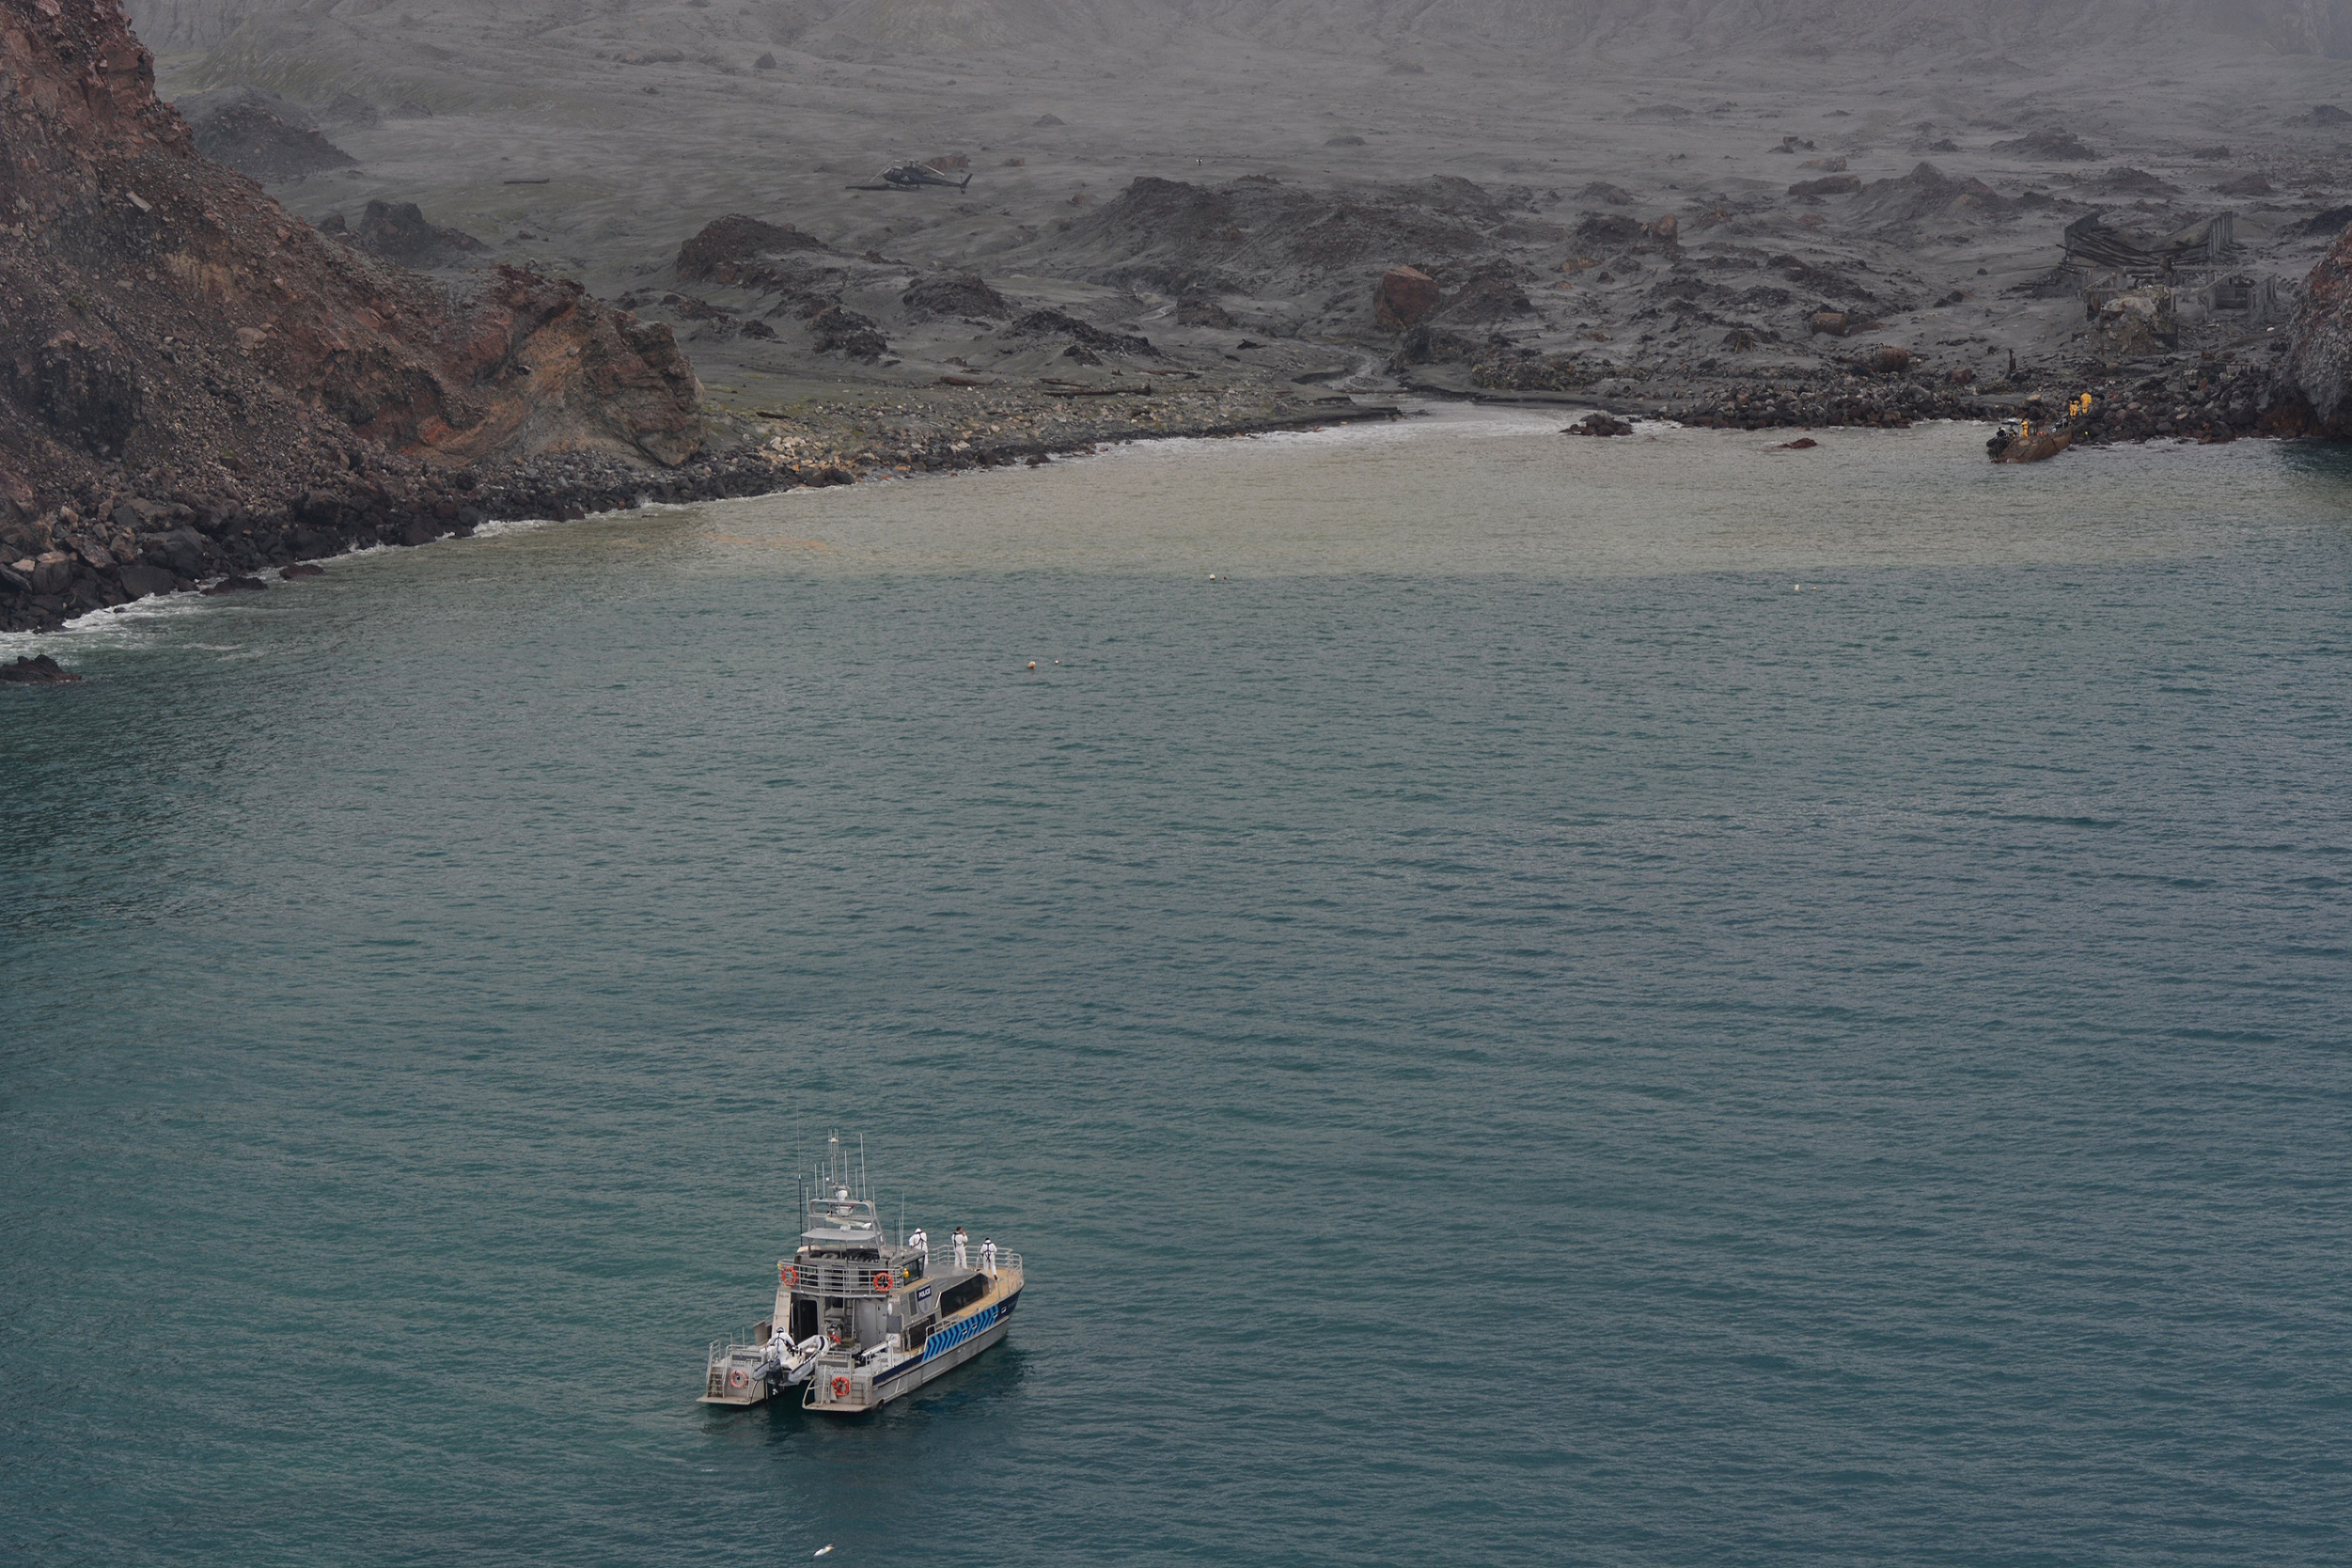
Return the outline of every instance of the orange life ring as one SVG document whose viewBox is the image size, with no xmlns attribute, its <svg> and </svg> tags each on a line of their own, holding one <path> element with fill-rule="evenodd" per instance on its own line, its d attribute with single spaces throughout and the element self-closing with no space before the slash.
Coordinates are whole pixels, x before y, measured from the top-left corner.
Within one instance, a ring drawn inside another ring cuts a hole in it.
<svg viewBox="0 0 2352 1568">
<path fill-rule="evenodd" d="M 780 1279 L 782 1286 L 788 1289 L 795 1288 L 797 1284 L 797 1269 L 791 1265 L 780 1265 Z"/>
<path fill-rule="evenodd" d="M 892 1289 L 893 1282 L 891 1275 L 885 1272 L 877 1272 L 872 1278 L 872 1288 L 878 1293 L 887 1294 Z"/>
<path fill-rule="evenodd" d="M 740 1368 L 730 1371 L 729 1377 L 730 1386 L 740 1389 L 747 1385 L 749 1379 L 747 1374 Z"/>
<path fill-rule="evenodd" d="M 846 1377 L 836 1377 L 832 1380 L 831 1390 L 833 1396 L 836 1399 L 845 1398 L 850 1389 L 850 1382 Z"/>
</svg>

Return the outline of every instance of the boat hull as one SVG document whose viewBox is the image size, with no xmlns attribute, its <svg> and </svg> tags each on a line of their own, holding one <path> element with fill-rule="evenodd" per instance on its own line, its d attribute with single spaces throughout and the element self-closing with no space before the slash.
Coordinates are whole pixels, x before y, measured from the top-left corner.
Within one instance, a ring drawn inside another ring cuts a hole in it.
<svg viewBox="0 0 2352 1568">
<path fill-rule="evenodd" d="M 2058 429 L 2035 432 L 2030 436 L 2012 437 L 1990 456 L 1995 463 L 2021 464 L 2047 460 L 2059 455 L 2070 447 L 2074 434 L 2071 430 Z"/>
<path fill-rule="evenodd" d="M 919 1354 L 884 1367 L 819 1364 L 808 1383 L 803 1407 L 822 1414 L 845 1415 L 866 1413 L 903 1396 L 972 1360 L 1005 1338 L 1021 1294 L 1017 1286 L 933 1334 Z"/>
</svg>

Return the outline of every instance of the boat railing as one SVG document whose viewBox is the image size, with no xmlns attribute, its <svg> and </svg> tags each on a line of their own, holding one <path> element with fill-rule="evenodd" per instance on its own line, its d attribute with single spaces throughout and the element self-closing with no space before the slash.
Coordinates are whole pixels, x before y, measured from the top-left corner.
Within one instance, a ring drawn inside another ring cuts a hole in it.
<svg viewBox="0 0 2352 1568">
<path fill-rule="evenodd" d="M 800 1294 L 854 1300 L 877 1300 L 889 1297 L 909 1277 L 880 1265 L 835 1259 L 795 1260 L 781 1260 L 779 1268 L 791 1288 Z M 1022 1270 L 1021 1255 L 1000 1248 L 996 1256 L 996 1270 Z M 968 1268 L 985 1270 L 985 1260 L 976 1247 L 968 1250 Z M 933 1256 L 933 1268 L 954 1265 L 951 1251 Z"/>
<path fill-rule="evenodd" d="M 780 1275 L 787 1285 L 800 1294 L 850 1299 L 881 1299 L 889 1296 L 897 1288 L 900 1278 L 899 1271 L 877 1263 L 833 1259 L 801 1260 L 786 1259 L 780 1261 Z"/>
</svg>

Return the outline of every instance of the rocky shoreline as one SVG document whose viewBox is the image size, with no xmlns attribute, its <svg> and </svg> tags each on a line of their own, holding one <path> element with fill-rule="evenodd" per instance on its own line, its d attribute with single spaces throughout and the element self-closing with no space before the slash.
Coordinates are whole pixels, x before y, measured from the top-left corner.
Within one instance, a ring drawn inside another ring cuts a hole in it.
<svg viewBox="0 0 2352 1568">
<path fill-rule="evenodd" d="M 1666 366 L 1640 380 L 1641 390 L 1531 358 L 1476 363 L 1467 374 L 1443 377 L 1398 366 L 1404 387 L 1425 395 L 1511 404 L 1555 404 L 1707 427 L 1752 430 L 1848 427 L 1903 428 L 1924 420 L 2043 421 L 2084 394 L 2092 397 L 2090 413 L 2076 420 L 2077 442 L 2089 444 L 2182 439 L 2210 443 L 2257 436 L 2287 438 L 2336 437 L 2334 426 L 2314 408 L 2290 362 L 2282 367 L 2227 349 L 2129 365 L 2044 366 L 1981 384 L 1910 370 L 1906 353 L 1883 351 L 1878 364 L 1867 350 L 1849 366 L 1757 372 L 1734 378 Z"/>
<path fill-rule="evenodd" d="M 939 473 L 1042 462 L 1133 439 L 1236 437 L 1398 417 L 1395 405 L 1336 396 L 1291 406 L 1272 401 L 1241 407 L 1205 394 L 1155 397 L 1139 391 L 1112 410 L 1080 417 L 1033 394 L 1004 394 L 987 400 L 903 397 L 882 408 L 855 404 L 812 407 L 761 422 L 737 447 L 667 469 L 608 452 L 545 453 L 500 464 L 446 470 L 357 455 L 341 482 L 317 482 L 288 506 L 249 510 L 232 499 L 133 496 L 85 509 L 67 506 L 7 531 L 7 547 L 25 552 L 0 565 L 0 631 L 50 631 L 81 614 L 375 546 L 420 544 L 506 520 L 569 520 L 644 505 L 736 499 L 897 474 Z M 2053 417 L 2066 398 L 2036 393 L 1956 392 L 1897 379 L 1874 386 L 1826 388 L 1789 380 L 1685 389 L 1679 395 L 1636 399 L 1422 387 L 1432 395 L 1593 408 L 1697 427 L 1736 429 L 1902 428 L 1921 421 Z M 2212 363 L 2170 377 L 2094 386 L 2093 413 L 2077 422 L 2079 443 L 2291 437 L 2304 433 L 2273 396 L 2273 379 L 2254 366 Z"/>
<path fill-rule="evenodd" d="M 1626 104 L 1608 130 L 1645 169 L 1577 184 L 1552 162 L 1497 161 L 1505 184 L 1445 174 L 1149 173 L 1182 164 L 1169 150 L 1103 164 L 1035 142 L 1059 117 L 996 128 L 1030 150 L 982 165 L 986 187 L 875 203 L 820 165 L 781 212 L 734 211 L 608 243 L 584 231 L 583 192 L 498 163 L 499 213 L 481 206 L 487 143 L 457 149 L 464 230 L 350 167 L 315 186 L 298 171 L 409 148 L 419 122 L 341 114 L 352 155 L 268 94 L 188 104 L 199 130 L 154 95 L 154 62 L 113 2 L 0 1 L 0 630 L 37 631 L 155 594 L 250 587 L 301 562 L 527 520 L 1024 462 L 1136 439 L 1240 435 L 1395 416 L 1394 394 L 1499 401 L 1726 429 L 1903 428 L 1923 420 L 2047 421 L 2087 394 L 2075 443 L 2352 436 L 2351 206 L 2329 205 L 2352 159 L 2317 110 L 2263 132 L 2254 153 L 2133 141 L 2147 167 L 2109 166 L 2076 139 L 1972 121 L 1959 142 L 1888 115 L 1796 103 Z M 2292 199 L 2221 210 L 2209 196 L 2244 196 L 2263 169 L 2295 186 Z M 301 195 L 299 215 L 207 151 Z M 1652 120 L 1708 153 L 1649 146 Z M 2207 189 L 2207 163 L 2252 157 L 2246 171 Z M 811 56 L 809 90 L 830 91 L 829 66 Z"/>
<path fill-rule="evenodd" d="M 2013 389 L 1959 392 L 1913 383 L 1894 386 L 1840 390 L 1770 382 L 1685 400 L 1670 400 L 1642 410 L 1695 426 L 1743 429 L 1855 427 L 1902 428 L 1927 419 L 2000 423 L 2022 418 L 2037 423 L 2056 418 L 2072 397 L 2088 393 L 2092 409 L 2076 420 L 2078 444 L 2117 444 L 2177 439 L 2215 444 L 2257 435 L 2291 439 L 2312 434 L 2300 400 L 2278 396 L 2272 375 L 2252 367 L 2209 364 L 2126 380 L 2105 379 L 2070 384 L 2066 392 Z"/>
<path fill-rule="evenodd" d="M 233 498 L 133 496 L 61 508 L 0 531 L 0 544 L 16 558 L 0 562 L 0 632 L 53 631 L 79 616 L 155 595 L 258 578 L 257 574 L 373 546 L 414 545 L 471 533 L 487 522 L 541 519 L 566 521 L 645 505 L 745 498 L 798 488 L 845 485 L 880 475 L 947 472 L 1045 461 L 1129 439 L 1237 437 L 1397 417 L 1396 406 L 1337 398 L 1302 406 L 1218 407 L 1213 401 L 1134 397 L 1113 416 L 1075 417 L 1049 406 L 1022 411 L 1020 398 L 999 398 L 980 421 L 967 404 L 883 419 L 865 405 L 806 409 L 794 418 L 764 423 L 765 437 L 670 468 L 603 452 L 546 453 L 494 465 L 444 470 L 358 451 L 340 481 L 320 480 L 287 506 L 249 508 Z"/>
<path fill-rule="evenodd" d="M 555 452 L 453 469 L 353 447 L 334 477 L 319 476 L 286 505 L 249 507 L 234 495 L 96 496 L 0 531 L 1 632 L 47 631 L 90 612 L 368 548 L 468 535 L 488 521 L 574 519 L 649 504 L 736 499 L 897 474 L 936 473 L 1029 464 L 1137 439 L 1235 437 L 1398 417 L 1395 405 L 1328 394 L 1313 399 L 1137 388 L 1076 412 L 1069 400 L 1023 389 L 903 394 L 887 402 L 817 404 L 740 423 L 733 446 L 667 468 L 610 452 Z M 1698 427 L 1733 429 L 1903 428 L 1926 420 L 2050 419 L 2080 389 L 2092 393 L 2092 412 L 2074 422 L 2078 444 L 2295 437 L 2312 434 L 2309 406 L 2265 366 L 2216 357 L 2136 381 L 2105 381 L 2066 392 L 1940 387 L 1898 374 L 1688 384 L 1647 398 L 1507 387 L 1462 388 L 1405 380 L 1411 391 L 1431 396 L 1591 409 Z"/>
</svg>

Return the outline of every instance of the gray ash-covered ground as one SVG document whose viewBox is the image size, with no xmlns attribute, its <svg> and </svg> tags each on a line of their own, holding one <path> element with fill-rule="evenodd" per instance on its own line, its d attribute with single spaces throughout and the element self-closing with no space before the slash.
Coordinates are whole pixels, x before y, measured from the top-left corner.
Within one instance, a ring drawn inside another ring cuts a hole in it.
<svg viewBox="0 0 2352 1568">
<path fill-rule="evenodd" d="M 1785 407 L 1824 419 L 1998 411 L 2226 363 L 2240 384 L 2267 367 L 2294 291 L 2352 204 L 2352 125 L 2317 110 L 2350 92 L 2308 5 L 2094 5 L 2061 22 L 1992 5 L 1819 3 L 1759 12 L 1667 0 L 1648 8 L 1461 4 L 1405 13 L 1346 0 L 1285 5 L 973 1 L 957 5 L 681 5 L 593 15 L 562 5 L 427 0 L 365 16 L 210 0 L 140 6 L 169 88 L 261 87 L 317 108 L 364 100 L 378 118 L 333 129 L 362 171 L 322 173 L 273 189 L 312 218 L 403 199 L 488 246 L 481 259 L 532 259 L 676 326 L 715 405 L 744 418 L 808 402 L 948 395 L 941 379 L 1089 380 L 1189 371 L 1209 390 L 1265 397 L 1285 387 L 1538 398 L 1738 420 Z M 2210 312 L 2189 289 L 2166 342 L 2116 342 L 2053 276 L 2067 224 L 2094 211 L 2149 239 L 2220 211 L 2235 221 L 2234 268 L 2279 289 L 2273 315 Z M 797 237 L 768 251 L 762 276 L 679 267 L 679 245 L 731 213 Z M 1442 302 L 1408 334 L 1374 320 L 1372 289 L 1397 265 L 1436 278 Z M 901 156 L 964 157 L 970 189 L 857 190 Z M 1150 340 L 1152 355 L 1015 325 L 1049 310 L 1113 338 Z M 1017 313 L 952 306 L 942 290 L 972 279 Z M 1861 370 L 1881 345 L 1908 351 L 1899 375 Z"/>
</svg>

